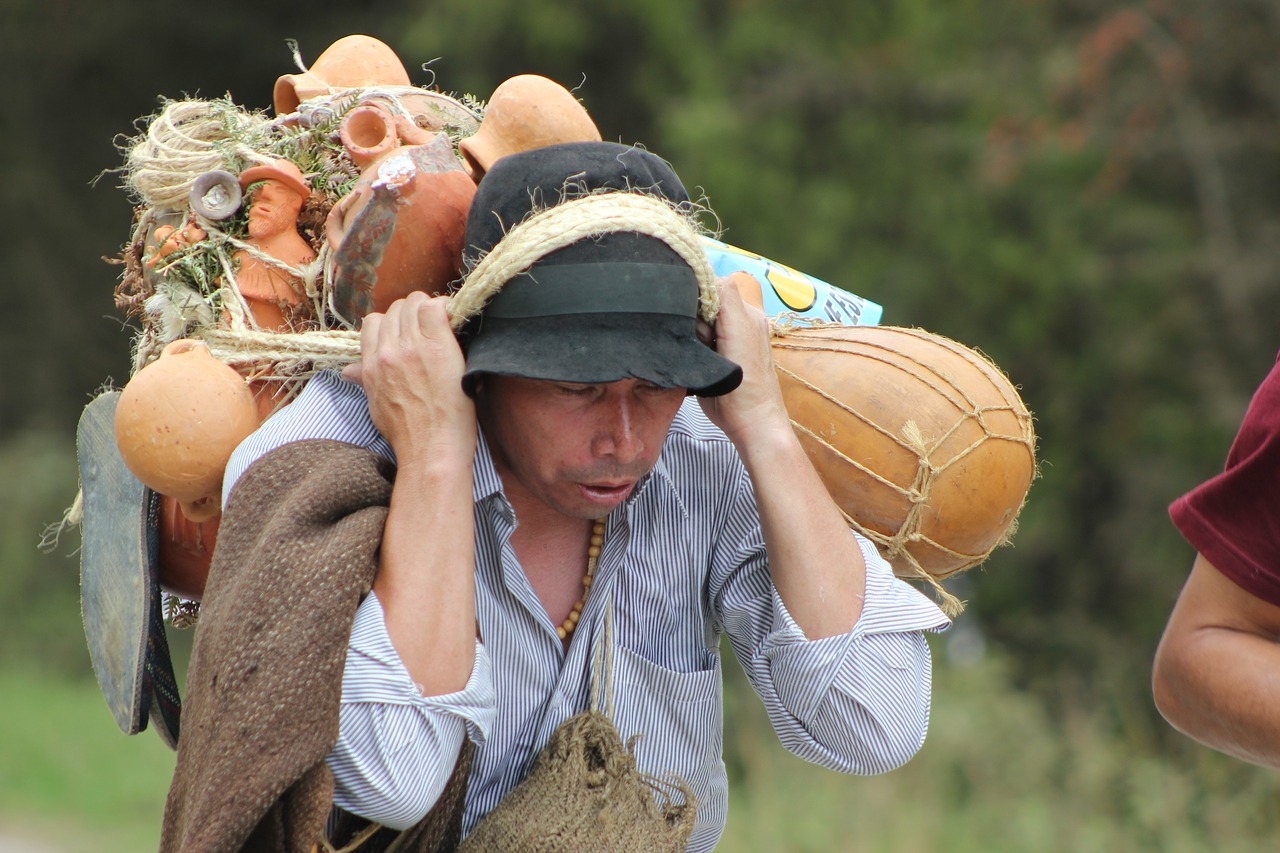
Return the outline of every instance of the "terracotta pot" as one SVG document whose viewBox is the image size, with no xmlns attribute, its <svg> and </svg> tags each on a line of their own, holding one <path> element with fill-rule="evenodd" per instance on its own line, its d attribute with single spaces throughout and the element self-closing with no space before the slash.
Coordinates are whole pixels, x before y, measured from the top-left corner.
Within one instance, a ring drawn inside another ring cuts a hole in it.
<svg viewBox="0 0 1280 853">
<path fill-rule="evenodd" d="M 377 39 L 364 35 L 349 35 L 336 41 L 323 52 L 305 73 L 282 75 L 276 82 L 273 95 L 274 107 L 278 116 L 295 112 L 301 102 L 347 89 L 384 85 L 410 86 L 409 77 L 401 61 L 389 46 Z"/>
<path fill-rule="evenodd" d="M 187 518 L 176 500 L 163 495 L 160 499 L 158 571 L 161 589 L 185 599 L 195 601 L 201 600 L 207 581 L 220 523 L 220 515 L 203 522 L 194 522 Z"/>
<path fill-rule="evenodd" d="M 550 79 L 537 75 L 520 75 L 506 80 L 496 88 L 486 108 L 479 130 L 459 143 L 459 149 L 472 179 L 478 182 L 497 160 L 504 156 L 557 143 L 602 140 L 599 131 L 583 106 L 567 89 Z"/>
<path fill-rule="evenodd" d="M 371 311 L 385 311 L 390 304 L 416 290 L 439 295 L 460 275 L 466 217 L 476 186 L 465 174 L 446 136 L 437 133 L 428 144 L 399 146 L 366 168 L 354 188 L 333 207 L 326 222 L 326 238 L 334 252 L 334 308 L 340 316 L 356 326 Z"/>
<path fill-rule="evenodd" d="M 771 341 L 786 406 L 804 447 L 837 505 L 877 543 L 899 576 L 919 576 L 916 567 L 939 579 L 981 563 L 1011 532 L 1036 471 L 1032 417 L 1004 373 L 978 353 L 950 340 L 916 328 L 844 327 L 792 328 Z"/>
<path fill-rule="evenodd" d="M 210 569 L 220 523 L 220 514 L 203 521 L 194 521 L 185 515 L 178 501 L 171 497 L 162 495 L 160 499 L 158 573 L 161 587 L 168 592 L 193 601 L 201 601 Z M 284 404 L 284 385 L 280 381 L 255 380 L 247 383 L 253 394 L 259 421 L 265 420 L 275 409 Z"/>
<path fill-rule="evenodd" d="M 178 501 L 186 518 L 196 522 L 209 520 L 220 514 L 220 493 L 224 468 L 236 446 L 259 425 L 258 409 L 248 384 L 234 369 L 213 358 L 201 342 L 185 339 L 168 344 L 158 359 L 137 372 L 122 391 L 115 415 L 116 441 L 126 466 L 149 488 Z"/>
<path fill-rule="evenodd" d="M 340 140 L 352 160 L 362 171 L 400 145 L 399 134 L 394 117 L 387 109 L 374 105 L 362 105 L 351 110 L 345 115 L 339 126 Z"/>
</svg>

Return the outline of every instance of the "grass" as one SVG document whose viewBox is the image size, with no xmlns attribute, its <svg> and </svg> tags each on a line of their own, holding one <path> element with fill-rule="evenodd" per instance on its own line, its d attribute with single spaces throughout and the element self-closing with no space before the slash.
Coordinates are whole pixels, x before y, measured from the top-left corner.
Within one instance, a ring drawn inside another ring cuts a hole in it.
<svg viewBox="0 0 1280 853">
<path fill-rule="evenodd" d="M 95 682 L 37 675 L 27 670 L 0 670 L 0 733 L 0 834 L 39 840 L 42 849 L 69 851 L 91 850 L 107 853 L 155 850 L 158 844 L 164 800 L 174 765 L 174 755 L 150 729 L 130 738 L 118 730 Z"/>
<path fill-rule="evenodd" d="M 846 777 L 816 768 L 786 754 L 764 733 L 769 725 L 755 701 L 736 702 L 731 708 L 726 731 L 727 753 L 742 762 L 731 792 L 729 821 L 721 850 L 764 851 L 891 853 L 1074 853 L 1082 851 L 1187 853 L 1274 850 L 1280 829 L 1275 807 L 1280 781 L 1275 773 L 1240 763 L 1138 722 L 1117 726 L 1107 708 L 1074 709 L 1054 716 L 1028 694 L 1012 689 L 998 660 L 988 658 L 969 666 L 938 666 L 930 734 L 922 751 L 903 768 L 875 778 Z"/>
</svg>

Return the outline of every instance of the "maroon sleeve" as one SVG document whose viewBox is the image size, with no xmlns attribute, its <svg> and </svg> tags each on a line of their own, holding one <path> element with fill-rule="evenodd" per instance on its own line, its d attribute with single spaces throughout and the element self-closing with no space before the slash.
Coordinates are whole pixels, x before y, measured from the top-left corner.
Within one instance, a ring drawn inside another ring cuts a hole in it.
<svg viewBox="0 0 1280 853">
<path fill-rule="evenodd" d="M 1176 500 L 1169 508 L 1172 521 L 1192 546 L 1221 572 L 1246 591 L 1267 602 L 1280 607 L 1280 360 L 1276 364 L 1253 397 L 1231 448 L 1224 471 Z"/>
</svg>

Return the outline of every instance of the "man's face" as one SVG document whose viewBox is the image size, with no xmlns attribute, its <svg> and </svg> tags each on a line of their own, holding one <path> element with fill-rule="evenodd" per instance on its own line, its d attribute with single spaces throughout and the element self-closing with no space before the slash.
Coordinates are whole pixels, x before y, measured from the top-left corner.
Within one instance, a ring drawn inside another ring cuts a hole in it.
<svg viewBox="0 0 1280 853">
<path fill-rule="evenodd" d="M 580 384 L 488 375 L 479 384 L 476 397 L 477 413 L 509 498 L 532 497 L 561 514 L 578 518 L 602 518 L 631 494 L 637 482 L 655 466 L 669 428 L 686 394 L 683 389 L 664 389 L 636 379 L 598 384 Z"/>
<path fill-rule="evenodd" d="M 296 192 L 284 183 L 274 180 L 267 180 L 257 186 L 253 193 L 248 216 L 248 230 L 251 238 L 260 239 L 284 233 L 288 229 L 296 229 L 298 216 L 302 205 L 302 199 Z"/>
</svg>

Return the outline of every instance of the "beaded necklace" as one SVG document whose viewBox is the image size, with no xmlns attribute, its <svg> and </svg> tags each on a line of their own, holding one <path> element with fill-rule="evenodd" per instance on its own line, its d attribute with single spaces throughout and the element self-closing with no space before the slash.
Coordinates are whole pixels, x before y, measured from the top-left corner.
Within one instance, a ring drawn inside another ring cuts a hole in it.
<svg viewBox="0 0 1280 853">
<path fill-rule="evenodd" d="M 590 591 L 595 571 L 602 545 L 605 526 L 605 518 L 594 520 L 588 552 L 587 569 L 582 582 L 584 589 L 583 595 L 576 602 L 568 616 L 560 626 L 556 628 L 557 635 L 562 640 L 568 638 L 576 629 L 586 598 Z"/>
</svg>

